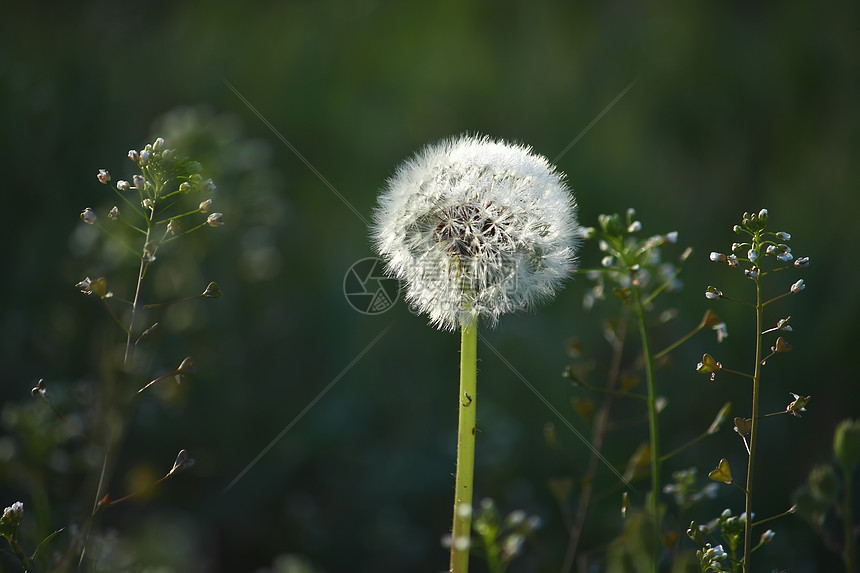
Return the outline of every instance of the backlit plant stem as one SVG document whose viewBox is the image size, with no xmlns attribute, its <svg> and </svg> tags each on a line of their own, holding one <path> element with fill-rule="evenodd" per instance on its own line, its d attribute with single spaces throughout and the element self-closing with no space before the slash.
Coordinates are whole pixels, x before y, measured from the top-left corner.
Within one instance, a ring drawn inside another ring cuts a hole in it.
<svg viewBox="0 0 860 573">
<path fill-rule="evenodd" d="M 455 482 L 455 495 L 450 565 L 451 573 L 467 573 L 469 563 L 469 544 L 471 525 L 475 447 L 477 393 L 476 386 L 477 352 L 477 323 L 463 323 L 461 330 L 460 383 L 458 411 L 458 441 Z"/>
<path fill-rule="evenodd" d="M 645 320 L 644 306 L 642 300 L 641 293 L 634 276 L 632 291 L 635 301 L 637 319 L 639 326 L 648 392 L 647 402 L 648 410 L 650 438 L 651 480 L 651 495 L 649 499 L 649 509 L 654 521 L 654 559 L 652 563 L 652 571 L 656 571 L 659 557 L 659 500 L 661 459 L 659 445 L 659 430 L 656 387 L 654 373 L 654 358 L 651 352 Z"/>
<path fill-rule="evenodd" d="M 133 299 L 131 316 L 128 328 L 128 332 L 123 364 L 127 367 L 132 354 L 133 345 L 132 340 L 134 329 L 134 323 L 137 312 L 141 307 L 140 299 L 143 281 L 149 264 L 145 251 L 147 247 L 151 242 L 154 215 L 154 209 L 150 211 L 147 221 L 147 229 L 144 241 L 144 246 L 141 255 L 141 261 L 139 270 L 139 274 L 136 286 L 134 299 Z"/>
<path fill-rule="evenodd" d="M 760 277 L 755 279 L 756 297 L 756 332 L 755 365 L 753 380 L 751 424 L 745 494 L 745 507 L 746 517 L 744 539 L 744 550 L 743 567 L 745 572 L 750 573 L 750 558 L 752 550 L 752 493 L 754 462 L 758 431 L 760 382 L 761 378 L 762 356 L 763 304 L 762 305 Z"/>
</svg>

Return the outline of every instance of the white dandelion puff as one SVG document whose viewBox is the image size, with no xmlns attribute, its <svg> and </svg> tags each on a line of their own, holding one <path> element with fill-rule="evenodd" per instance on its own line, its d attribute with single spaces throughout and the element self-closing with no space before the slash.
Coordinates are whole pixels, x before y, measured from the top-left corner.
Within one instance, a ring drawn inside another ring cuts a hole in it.
<svg viewBox="0 0 860 573">
<path fill-rule="evenodd" d="M 381 193 L 374 217 L 372 236 L 377 251 L 387 262 L 387 273 L 405 283 L 407 301 L 430 318 L 432 325 L 451 330 L 483 317 L 493 326 L 502 314 L 520 310 L 552 296 L 572 271 L 581 230 L 576 219 L 576 204 L 566 184 L 565 176 L 529 148 L 483 137 L 460 136 L 427 146 L 401 165 Z"/>
</svg>

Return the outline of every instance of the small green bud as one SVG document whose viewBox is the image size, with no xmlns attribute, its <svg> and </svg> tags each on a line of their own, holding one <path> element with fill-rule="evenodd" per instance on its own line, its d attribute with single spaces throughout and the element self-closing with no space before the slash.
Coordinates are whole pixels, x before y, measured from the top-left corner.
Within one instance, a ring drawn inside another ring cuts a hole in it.
<svg viewBox="0 0 860 573">
<path fill-rule="evenodd" d="M 836 457 L 843 469 L 850 471 L 856 467 L 860 461 L 860 420 L 845 419 L 837 427 L 834 434 L 834 452 Z"/>
<path fill-rule="evenodd" d="M 832 466 L 828 464 L 815 467 L 811 472 L 808 479 L 811 492 L 815 499 L 825 505 L 831 505 L 836 501 L 839 489 L 839 480 Z"/>
</svg>

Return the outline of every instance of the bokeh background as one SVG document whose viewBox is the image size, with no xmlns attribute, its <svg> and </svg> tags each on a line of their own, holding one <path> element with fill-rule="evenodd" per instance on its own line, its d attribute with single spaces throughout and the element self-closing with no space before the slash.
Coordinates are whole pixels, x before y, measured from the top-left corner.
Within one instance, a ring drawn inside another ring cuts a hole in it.
<svg viewBox="0 0 860 573">
<path fill-rule="evenodd" d="M 397 2 L 381 0 L 327 0 L 318 2 L 8 4 L 0 28 L 0 192 L 3 198 L 2 253 L 0 503 L 24 500 L 29 534 L 44 534 L 80 520 L 93 496 L 86 475 L 94 459 L 29 392 L 42 377 L 59 407 L 82 425 L 98 402 L 106 356 L 120 338 L 102 307 L 73 288 L 83 276 L 109 275 L 116 295 L 127 295 L 135 261 L 118 259 L 77 217 L 86 205 L 105 213 L 115 201 L 94 176 L 100 167 L 126 179 L 132 173 L 125 153 L 161 135 L 199 160 L 218 185 L 216 201 L 228 224 L 160 254 L 151 297 L 196 293 L 214 279 L 225 297 L 170 309 L 148 347 L 154 374 L 194 355 L 200 371 L 180 387 L 166 386 L 140 400 L 108 488 L 116 497 L 163 474 L 183 447 L 198 463 L 138 501 L 113 508 L 99 520 L 103 557 L 113 570 L 224 571 L 289 570 L 292 554 L 317 571 L 437 572 L 448 566 L 440 540 L 449 528 L 454 463 L 458 336 L 430 328 L 401 302 L 377 317 L 357 313 L 343 296 L 343 276 L 354 262 L 372 255 L 367 227 L 378 190 L 399 162 L 425 143 L 468 131 L 528 143 L 568 174 L 585 225 L 594 225 L 598 214 L 635 208 L 647 234 L 675 231 L 694 252 L 681 277 L 686 288 L 665 301 L 679 310 L 677 320 L 654 331 L 663 345 L 696 325 L 709 304 L 702 295 L 708 284 L 744 298 L 750 285 L 706 259 L 710 250 L 727 251 L 741 213 L 767 207 L 776 226 L 791 233 L 794 253 L 811 256 L 806 292 L 783 302 L 772 318 L 792 314 L 794 352 L 768 364 L 763 409 L 783 410 L 791 391 L 814 397 L 803 420 L 782 416 L 763 426 L 756 503 L 761 516 L 782 512 L 813 466 L 831 460 L 831 433 L 839 419 L 860 415 L 855 362 L 858 302 L 854 259 L 860 191 L 860 70 L 857 3 L 703 3 Z M 589 452 L 487 347 L 479 348 L 481 403 L 475 495 L 492 497 L 503 512 L 521 508 L 544 523 L 511 571 L 558 571 L 567 541 L 563 512 L 547 484 L 570 478 L 574 504 Z M 588 398 L 563 377 L 571 339 L 579 339 L 599 373 L 609 356 L 602 323 L 615 312 L 611 300 L 587 313 L 581 303 L 590 283 L 583 277 L 571 282 L 555 301 L 485 333 L 488 341 L 581 431 L 590 431 L 571 406 L 571 397 Z M 732 400 L 739 415 L 749 408 L 745 383 L 725 377 L 711 383 L 693 371 L 704 351 L 739 367 L 752 362 L 752 323 L 742 309 L 718 304 L 730 336 L 719 348 L 712 334 L 701 334 L 673 355 L 672 367 L 660 373 L 665 448 L 682 443 L 705 428 L 724 401 Z M 835 571 L 840 562 L 805 521 L 795 516 L 775 524 L 776 541 L 756 555 L 762 570 Z M 620 489 L 612 473 L 600 471 L 597 499 L 580 547 L 598 568 L 608 542 L 621 533 Z M 701 480 L 722 456 L 744 467 L 738 438 L 726 429 L 668 464 L 665 471 L 697 466 Z M 621 470 L 648 432 L 632 407 L 607 438 L 604 455 Z M 740 494 L 724 486 L 718 499 L 686 516 L 705 522 L 727 506 L 742 511 Z M 227 81 L 359 212 L 359 217 L 236 96 Z M 334 379 L 338 382 L 225 493 L 232 480 Z M 565 154 L 558 156 L 633 81 L 633 85 Z M 595 265 L 601 256 L 591 244 L 581 254 L 582 265 Z M 554 424 L 560 447 L 547 446 L 548 423 Z M 17 570 L 5 556 L 0 569 Z"/>
</svg>

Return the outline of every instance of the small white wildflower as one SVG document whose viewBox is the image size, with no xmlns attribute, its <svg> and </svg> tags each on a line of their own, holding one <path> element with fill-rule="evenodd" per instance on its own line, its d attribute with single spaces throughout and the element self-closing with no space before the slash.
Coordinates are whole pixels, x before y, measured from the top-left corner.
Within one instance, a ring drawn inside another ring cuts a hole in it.
<svg viewBox="0 0 860 573">
<path fill-rule="evenodd" d="M 797 268 L 804 268 L 808 266 L 809 264 L 809 257 L 801 257 L 796 260 L 795 259 L 794 266 Z"/>
<path fill-rule="evenodd" d="M 104 169 L 100 169 L 97 175 L 98 180 L 103 184 L 106 184 L 111 181 L 111 177 L 109 172 L 108 171 Z"/>
<path fill-rule="evenodd" d="M 482 138 L 463 136 L 426 147 L 400 166 L 383 191 L 373 217 L 372 237 L 377 251 L 387 262 L 386 272 L 406 283 L 406 298 L 436 326 L 451 330 L 463 324 L 470 324 L 482 316 L 495 325 L 500 315 L 522 309 L 553 295 L 572 270 L 577 243 L 581 232 L 575 217 L 575 203 L 561 174 L 528 147 Z"/>
<path fill-rule="evenodd" d="M 200 212 L 204 214 L 208 213 L 211 209 L 213 203 L 212 199 L 207 199 L 199 204 L 198 208 Z"/>
<path fill-rule="evenodd" d="M 722 292 L 718 289 L 712 286 L 708 286 L 705 293 L 706 298 L 710 300 L 717 300 L 722 297 Z"/>
<path fill-rule="evenodd" d="M 92 284 L 92 280 L 88 277 L 87 277 L 81 281 L 74 286 L 79 289 L 83 294 L 92 294 L 92 290 L 91 288 Z"/>
<path fill-rule="evenodd" d="M 95 212 L 89 207 L 87 207 L 81 212 L 80 216 L 83 221 L 88 224 L 92 225 L 97 221 L 97 216 Z"/>
<path fill-rule="evenodd" d="M 139 160 L 139 154 L 137 150 L 128 150 L 128 157 L 131 161 L 138 162 Z"/>
<path fill-rule="evenodd" d="M 796 294 L 800 292 L 806 288 L 806 286 L 803 279 L 800 279 L 790 286 L 790 291 L 792 294 Z"/>
<path fill-rule="evenodd" d="M 131 187 L 130 183 L 128 181 L 124 180 L 119 180 L 116 185 L 117 185 L 117 189 L 120 191 L 128 191 Z"/>
</svg>

